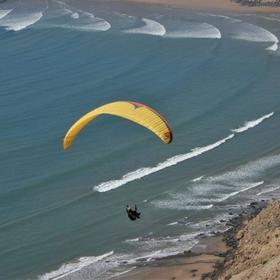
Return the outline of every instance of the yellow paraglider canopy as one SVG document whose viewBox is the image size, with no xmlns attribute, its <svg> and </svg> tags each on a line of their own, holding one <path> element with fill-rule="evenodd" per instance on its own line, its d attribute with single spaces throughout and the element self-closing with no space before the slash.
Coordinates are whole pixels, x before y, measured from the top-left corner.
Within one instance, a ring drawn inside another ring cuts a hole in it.
<svg viewBox="0 0 280 280">
<path fill-rule="evenodd" d="M 118 116 L 127 119 L 145 127 L 150 130 L 154 133 L 166 144 L 171 143 L 172 139 L 172 132 L 164 118 L 157 112 L 151 108 L 143 104 L 135 102 L 127 101 L 119 101 L 115 102 L 109 103 L 97 108 L 90 112 L 86 114 L 73 124 L 65 136 L 63 145 L 65 150 L 69 148 L 74 140 L 81 130 L 84 127 L 90 122 L 100 115 L 106 114 Z"/>
</svg>

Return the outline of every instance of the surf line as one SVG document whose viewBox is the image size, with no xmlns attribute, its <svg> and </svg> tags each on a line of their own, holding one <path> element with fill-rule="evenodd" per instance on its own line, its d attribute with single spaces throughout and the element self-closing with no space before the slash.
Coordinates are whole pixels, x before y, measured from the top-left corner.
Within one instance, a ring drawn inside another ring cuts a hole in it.
<svg viewBox="0 0 280 280">
<path fill-rule="evenodd" d="M 193 149 L 189 152 L 184 154 L 180 154 L 172 157 L 160 163 L 153 167 L 148 167 L 137 169 L 136 171 L 130 172 L 124 175 L 121 179 L 117 180 L 112 180 L 102 183 L 92 188 L 96 191 L 101 192 L 106 192 L 115 189 L 132 181 L 134 181 L 164 169 L 175 165 L 179 163 L 205 153 L 218 147 L 234 137 L 236 134 L 230 134 L 230 135 L 212 144 L 202 147 L 198 147 Z"/>
<path fill-rule="evenodd" d="M 156 21 L 150 19 L 144 18 L 142 18 L 143 26 L 137 27 L 130 29 L 125 30 L 123 31 L 124 33 L 141 34 L 152 35 L 157 36 L 161 36 L 165 35 L 166 31 L 165 27 L 163 25 Z"/>
<path fill-rule="evenodd" d="M 245 131 L 258 125 L 264 121 L 264 120 L 269 118 L 273 116 L 274 114 L 274 112 L 272 112 L 259 118 L 255 120 L 250 121 L 246 121 L 243 126 L 240 127 L 236 129 L 232 129 L 231 131 L 236 133 L 240 133 Z"/>
<path fill-rule="evenodd" d="M 38 277 L 39 280 L 56 280 L 61 279 L 70 275 L 74 273 L 77 273 L 84 268 L 85 268 L 97 262 L 99 262 L 105 259 L 114 254 L 114 250 L 99 256 L 94 257 L 96 256 L 82 257 L 80 258 L 74 262 L 63 264 L 59 269 L 45 274 Z"/>
<path fill-rule="evenodd" d="M 79 20 L 81 16 L 81 15 L 87 18 L 90 21 L 86 24 L 81 26 L 69 25 L 64 24 L 55 26 L 53 27 L 60 27 L 65 28 L 74 29 L 82 31 L 107 31 L 111 28 L 111 24 L 106 20 L 102 18 L 98 17 L 91 13 L 77 8 L 75 8 L 62 1 L 58 0 L 52 0 L 56 3 L 63 9 L 65 13 L 70 15 L 71 18 L 75 20 Z"/>
<path fill-rule="evenodd" d="M 265 120 L 273 116 L 274 112 L 268 114 L 263 116 L 262 117 L 252 121 L 246 122 L 243 127 L 233 130 L 235 133 L 231 134 L 225 138 L 222 139 L 214 143 L 210 144 L 206 146 L 194 148 L 190 152 L 183 154 L 176 155 L 164 161 L 159 163 L 153 167 L 148 167 L 140 168 L 136 170 L 123 175 L 121 179 L 114 180 L 110 180 L 99 184 L 99 185 L 93 187 L 93 191 L 102 192 L 106 192 L 120 187 L 128 183 L 142 178 L 151 174 L 155 173 L 164 169 L 175 165 L 179 163 L 190 159 L 198 156 L 214 149 L 224 144 L 231 139 L 237 134 L 241 133 L 260 124 Z"/>
<path fill-rule="evenodd" d="M 10 10 L 0 10 L 0 19 L 2 19 L 10 13 L 13 9 L 8 9 Z"/>
</svg>

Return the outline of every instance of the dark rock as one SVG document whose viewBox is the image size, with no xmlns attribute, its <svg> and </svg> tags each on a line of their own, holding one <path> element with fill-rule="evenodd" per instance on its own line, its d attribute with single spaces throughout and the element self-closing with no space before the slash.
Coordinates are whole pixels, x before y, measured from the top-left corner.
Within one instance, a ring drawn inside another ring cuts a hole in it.
<svg viewBox="0 0 280 280">
<path fill-rule="evenodd" d="M 257 202 L 252 202 L 251 201 L 250 206 L 257 205 Z"/>
</svg>

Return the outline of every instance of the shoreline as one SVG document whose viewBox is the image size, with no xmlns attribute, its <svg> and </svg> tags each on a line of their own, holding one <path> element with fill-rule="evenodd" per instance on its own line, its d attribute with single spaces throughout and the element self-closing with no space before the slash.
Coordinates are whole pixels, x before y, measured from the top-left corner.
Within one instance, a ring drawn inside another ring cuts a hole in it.
<svg viewBox="0 0 280 280">
<path fill-rule="evenodd" d="M 121 280 L 127 280 L 131 279 L 138 280 L 163 280 L 167 279 L 178 280 L 183 280 L 194 279 L 192 280 L 205 279 L 213 272 L 215 268 L 225 261 L 225 254 L 229 249 L 223 239 L 224 238 L 222 234 L 218 234 L 215 236 L 207 237 L 203 237 L 192 249 L 176 255 L 157 259 L 150 263 L 136 266 L 136 268 L 123 275 L 112 278 L 110 279 Z"/>
<path fill-rule="evenodd" d="M 268 201 L 263 200 L 250 203 L 246 208 L 226 222 L 225 225 L 229 226 L 230 228 L 224 232 L 214 232 L 212 236 L 207 236 L 204 234 L 200 235 L 200 240 L 194 247 L 189 250 L 179 254 L 157 259 L 149 263 L 138 264 L 135 268 L 127 273 L 111 278 L 117 280 L 127 280 L 131 279 L 138 280 L 163 280 L 167 279 L 178 280 L 186 280 L 191 279 L 196 280 L 217 279 L 221 280 L 230 279 L 227 271 L 230 270 L 230 266 L 233 264 L 236 257 L 240 241 L 244 234 L 240 233 L 245 230 L 247 226 L 263 212 L 263 210 L 268 208 L 275 203 L 280 204 L 280 200 L 274 201 Z"/>
<path fill-rule="evenodd" d="M 130 4 L 158 5 L 166 6 L 167 7 L 180 8 L 192 10 L 196 11 L 221 12 L 226 12 L 247 13 L 273 13 L 280 14 L 280 6 L 250 6 L 234 2 L 230 0 L 204 0 L 206 1 L 200 0 L 120 0 L 120 2 Z"/>
</svg>

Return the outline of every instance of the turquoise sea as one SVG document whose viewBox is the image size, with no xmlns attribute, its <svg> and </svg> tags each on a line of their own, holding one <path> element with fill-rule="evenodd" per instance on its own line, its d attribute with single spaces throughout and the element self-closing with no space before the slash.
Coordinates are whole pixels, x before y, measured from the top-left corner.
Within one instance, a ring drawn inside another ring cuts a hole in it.
<svg viewBox="0 0 280 280">
<path fill-rule="evenodd" d="M 229 212 L 237 213 L 251 201 L 279 197 L 280 191 L 280 49 L 277 42 L 280 37 L 280 17 L 272 14 L 245 14 L 198 12 L 168 7 L 125 4 L 115 1 L 68 1 L 42 0 L 8 1 L 0 2 L 0 234 L 0 279 L 10 280 L 37 279 L 62 279 L 67 280 L 94 279 L 108 279 L 134 268 L 136 264 L 188 250 L 197 242 L 199 233 L 209 234 L 213 231 L 227 229 L 222 221 L 229 218 Z M 64 135 L 73 122 L 87 112 L 99 106 L 117 100 L 129 100 L 147 104 L 162 113 L 174 131 L 174 142 L 164 146 L 156 136 L 138 125 L 116 117 L 101 117 L 85 128 L 68 151 L 63 150 L 62 143 Z M 137 204 L 143 218 L 133 223 L 126 217 L 125 208 L 127 204 Z"/>
</svg>

